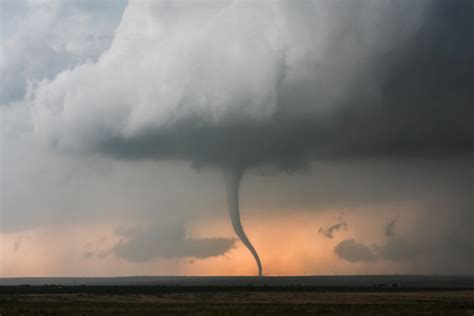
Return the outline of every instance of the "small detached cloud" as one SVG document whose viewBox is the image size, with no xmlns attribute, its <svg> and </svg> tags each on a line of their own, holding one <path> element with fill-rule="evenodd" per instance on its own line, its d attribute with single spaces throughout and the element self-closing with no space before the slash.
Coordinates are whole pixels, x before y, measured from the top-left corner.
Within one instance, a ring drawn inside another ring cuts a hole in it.
<svg viewBox="0 0 474 316">
<path fill-rule="evenodd" d="M 334 250 L 337 255 L 341 258 L 347 261 L 351 262 L 370 261 L 374 261 L 378 259 L 376 252 L 376 246 L 368 246 L 362 243 L 357 242 L 355 239 L 345 239 L 336 246 Z"/>
<path fill-rule="evenodd" d="M 336 231 L 338 231 L 342 229 L 346 230 L 348 225 L 344 218 L 343 219 L 343 214 L 340 214 L 337 219 L 337 223 L 333 225 L 320 227 L 318 233 L 320 233 L 325 237 L 329 239 L 333 238 Z"/>
<path fill-rule="evenodd" d="M 172 225 L 144 229 L 135 227 L 131 228 L 121 227 L 115 232 L 123 238 L 112 248 L 112 252 L 117 256 L 131 262 L 139 262 L 151 260 L 155 258 L 182 258 L 189 257 L 199 259 L 203 259 L 223 255 L 231 249 L 232 249 L 236 240 L 235 238 L 225 238 L 221 237 L 196 239 L 186 237 L 184 225 L 180 224 L 179 227 Z"/>
<path fill-rule="evenodd" d="M 350 262 L 367 262 L 379 260 L 398 261 L 408 261 L 417 255 L 420 250 L 417 245 L 404 239 L 396 233 L 396 224 L 398 220 L 398 216 L 388 220 L 385 227 L 385 235 L 386 239 L 385 243 L 379 246 L 378 244 L 368 245 L 358 242 L 354 239 L 346 239 L 340 242 L 334 249 L 334 251 L 340 258 Z"/>
</svg>

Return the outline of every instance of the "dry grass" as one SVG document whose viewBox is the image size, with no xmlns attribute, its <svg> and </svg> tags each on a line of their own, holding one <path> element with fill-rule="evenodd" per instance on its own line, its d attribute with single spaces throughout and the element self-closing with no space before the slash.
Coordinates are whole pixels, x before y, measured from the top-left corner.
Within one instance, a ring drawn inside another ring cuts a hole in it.
<svg viewBox="0 0 474 316">
<path fill-rule="evenodd" d="M 10 315 L 168 315 L 464 315 L 472 316 L 474 312 L 474 291 L 431 291 L 409 292 L 277 292 L 251 291 L 234 291 L 230 292 L 220 291 L 211 292 L 187 293 L 125 294 L 31 294 L 5 294 L 0 296 L 0 312 L 1 316 Z"/>
</svg>

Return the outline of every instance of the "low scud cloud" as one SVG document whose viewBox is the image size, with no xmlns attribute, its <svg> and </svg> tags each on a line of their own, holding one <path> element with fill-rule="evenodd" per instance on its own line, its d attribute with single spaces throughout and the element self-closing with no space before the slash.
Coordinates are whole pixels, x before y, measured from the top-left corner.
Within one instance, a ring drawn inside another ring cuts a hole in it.
<svg viewBox="0 0 474 316">
<path fill-rule="evenodd" d="M 421 247 L 406 240 L 396 232 L 396 224 L 398 220 L 398 216 L 388 220 L 385 226 L 385 233 L 386 241 L 381 245 L 375 244 L 369 245 L 359 242 L 353 238 L 344 240 L 338 243 L 334 250 L 335 253 L 341 258 L 350 262 L 369 262 L 378 260 L 401 261 L 406 261 L 412 259 L 420 253 Z"/>
<path fill-rule="evenodd" d="M 184 227 L 180 225 L 178 230 L 175 226 L 160 225 L 162 226 L 154 229 L 132 228 L 120 227 L 117 231 L 118 235 L 122 237 L 121 241 L 114 246 L 112 250 L 117 256 L 130 261 L 144 261 L 159 257 L 164 258 L 178 258 L 191 257 L 201 259 L 223 255 L 233 247 L 236 239 L 230 238 L 204 238 L 198 239 L 186 237 Z"/>
<path fill-rule="evenodd" d="M 397 1 L 267 1 L 256 3 L 245 1 L 177 1 L 130 1 L 110 45 L 97 59 L 62 71 L 52 78 L 30 83 L 26 93 L 26 103 L 30 106 L 34 134 L 59 151 L 72 155 L 98 155 L 120 160 L 183 160 L 197 167 L 215 167 L 223 170 L 231 221 L 237 235 L 254 256 L 261 275 L 263 270 L 259 256 L 244 231 L 240 220 L 239 189 L 242 177 L 249 170 L 269 166 L 278 171 L 304 170 L 313 160 L 345 159 L 382 157 L 395 160 L 410 157 L 436 159 L 471 157 L 474 143 L 474 128 L 472 122 L 472 85 L 474 81 L 473 2 L 468 0 L 403 2 Z M 223 253 L 233 245 L 233 240 L 187 240 L 180 231 L 173 240 L 178 246 L 173 250 L 159 246 L 144 253 L 139 249 L 137 240 L 154 241 L 154 235 L 145 230 L 132 230 L 125 234 L 128 239 L 116 246 L 115 253 L 131 260 L 148 256 L 181 256 L 180 249 L 196 249 L 195 257 Z M 361 260 L 373 251 L 369 246 L 350 239 L 339 244 L 340 254 L 355 261 Z M 386 257 L 398 258 L 402 255 L 385 247 Z M 328 227 L 326 236 L 330 238 L 337 228 Z"/>
<path fill-rule="evenodd" d="M 318 233 L 322 234 L 325 237 L 331 239 L 333 238 L 335 233 L 341 229 L 346 230 L 348 225 L 343 216 L 343 214 L 341 214 L 337 217 L 337 221 L 335 224 L 328 226 L 323 226 L 319 228 Z"/>
</svg>

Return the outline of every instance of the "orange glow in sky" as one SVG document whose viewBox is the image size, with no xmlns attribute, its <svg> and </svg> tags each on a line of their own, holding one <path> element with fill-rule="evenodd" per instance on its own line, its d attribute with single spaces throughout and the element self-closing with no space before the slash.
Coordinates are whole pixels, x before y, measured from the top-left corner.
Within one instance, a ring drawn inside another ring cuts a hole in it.
<svg viewBox="0 0 474 316">
<path fill-rule="evenodd" d="M 119 223 L 104 225 L 71 226 L 60 228 L 47 228 L 21 232 L 0 234 L 0 272 L 1 277 L 22 276 L 109 276 L 132 275 L 255 275 L 257 271 L 253 258 L 241 242 L 237 241 L 232 249 L 221 256 L 202 259 L 186 258 L 168 259 L 158 258 L 141 262 L 130 262 L 116 256 L 111 249 L 120 239 L 114 232 Z M 346 238 L 352 238 L 355 231 L 359 239 L 364 237 L 364 232 L 370 231 L 376 235 L 376 230 L 364 229 L 364 225 L 371 226 L 367 219 L 358 221 L 355 217 L 349 221 L 360 229 L 339 230 L 331 240 L 318 233 L 319 227 L 333 222 L 338 212 L 333 211 L 325 213 L 303 213 L 270 217 L 251 216 L 247 213 L 242 214 L 244 227 L 258 252 L 263 263 L 265 275 L 323 275 L 346 274 L 383 273 L 390 267 L 388 263 L 350 263 L 339 258 L 333 251 L 336 244 Z M 222 219 L 195 221 L 187 225 L 187 236 L 193 238 L 216 237 L 234 237 L 232 228 L 226 217 Z M 372 239 L 375 235 L 366 235 L 367 239 Z"/>
</svg>

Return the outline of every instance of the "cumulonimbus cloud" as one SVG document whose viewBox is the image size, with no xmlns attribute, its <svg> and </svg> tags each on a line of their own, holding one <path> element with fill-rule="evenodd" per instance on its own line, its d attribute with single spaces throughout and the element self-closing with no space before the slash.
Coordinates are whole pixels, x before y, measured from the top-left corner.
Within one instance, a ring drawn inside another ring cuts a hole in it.
<svg viewBox="0 0 474 316">
<path fill-rule="evenodd" d="M 41 82 L 28 93 L 33 106 L 35 132 L 62 149 L 93 151 L 117 158 L 138 159 L 180 159 L 206 165 L 239 164 L 242 168 L 264 164 L 274 164 L 288 169 L 316 157 L 335 156 L 426 154 L 463 154 L 473 149 L 473 127 L 466 113 L 471 112 L 473 67 L 472 28 L 464 27 L 462 23 L 469 23 L 473 6 L 472 1 L 420 1 L 415 3 L 360 1 L 332 1 L 316 0 L 306 2 L 278 1 L 251 3 L 244 1 L 200 2 L 130 1 L 111 46 L 95 63 L 87 63 L 61 73 L 53 80 Z"/>
<path fill-rule="evenodd" d="M 474 4 L 471 0 L 402 2 L 361 0 L 267 1 L 136 1 L 129 2 L 110 48 L 97 59 L 58 74 L 54 80 L 39 82 L 28 91 L 35 133 L 62 150 L 92 152 L 119 159 L 172 159 L 189 161 L 196 165 L 209 165 L 221 167 L 226 175 L 228 200 L 234 230 L 253 254 L 261 272 L 260 259 L 244 232 L 240 220 L 238 201 L 240 178 L 247 168 L 271 164 L 280 169 L 290 170 L 304 166 L 307 161 L 324 157 L 397 156 L 464 156 L 472 153 L 474 145 L 474 127 L 472 120 L 472 84 L 474 77 L 474 48 L 472 23 Z"/>
</svg>

